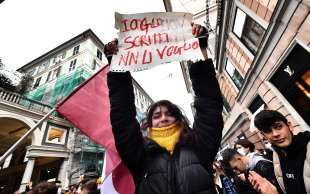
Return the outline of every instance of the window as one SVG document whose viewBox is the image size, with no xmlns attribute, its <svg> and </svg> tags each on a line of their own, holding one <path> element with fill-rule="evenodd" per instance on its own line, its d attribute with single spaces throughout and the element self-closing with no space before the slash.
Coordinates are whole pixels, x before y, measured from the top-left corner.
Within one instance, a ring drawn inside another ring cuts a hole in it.
<svg viewBox="0 0 310 194">
<path fill-rule="evenodd" d="M 252 102 L 249 107 L 248 107 L 252 114 L 256 112 L 258 110 L 264 105 L 265 105 L 265 104 L 261 97 L 259 96 L 257 96 Z"/>
<path fill-rule="evenodd" d="M 53 71 L 53 74 L 52 79 L 53 79 L 57 78 L 60 74 L 61 68 L 61 66 L 59 67 Z"/>
<path fill-rule="evenodd" d="M 61 58 L 64 59 L 65 59 L 66 55 L 66 51 L 65 51 L 61 54 Z"/>
<path fill-rule="evenodd" d="M 229 112 L 231 111 L 231 108 L 225 96 L 222 96 L 223 100 L 223 103 L 224 107 L 228 113 Z"/>
<path fill-rule="evenodd" d="M 56 77 L 58 77 L 60 75 L 61 67 L 58 67 L 56 71 Z"/>
<path fill-rule="evenodd" d="M 245 46 L 254 54 L 255 54 L 262 40 L 265 31 L 263 27 L 258 24 L 257 22 L 247 15 L 241 10 L 238 7 L 237 9 L 233 30 L 234 34 L 238 37 Z"/>
<path fill-rule="evenodd" d="M 227 72 L 234 83 L 238 89 L 240 89 L 243 83 L 243 79 L 239 72 L 237 70 L 227 58 L 226 68 L 225 66 L 226 73 Z"/>
<path fill-rule="evenodd" d="M 92 71 L 93 69 L 94 71 L 100 68 L 100 66 L 97 62 L 95 58 L 93 61 L 92 67 Z"/>
<path fill-rule="evenodd" d="M 35 84 L 34 83 L 33 89 L 37 88 L 40 84 L 41 78 L 40 76 L 38 79 L 37 77 Z"/>
<path fill-rule="evenodd" d="M 75 47 L 74 47 L 73 51 L 73 55 L 76 55 L 79 51 L 79 49 L 80 45 L 79 45 Z"/>
<path fill-rule="evenodd" d="M 47 76 L 46 82 L 50 81 L 52 73 L 52 71 L 49 71 L 48 75 Z"/>
<path fill-rule="evenodd" d="M 98 48 L 97 50 L 97 58 L 101 60 L 102 60 L 102 53 Z"/>
<path fill-rule="evenodd" d="M 77 59 L 75 59 L 70 62 L 69 72 L 75 69 Z"/>
<path fill-rule="evenodd" d="M 233 32 L 240 38 L 242 35 L 242 33 L 244 26 L 246 18 L 247 17 L 245 13 L 238 8 L 237 7 L 236 18 L 235 16 L 235 21 L 233 29 Z"/>
</svg>

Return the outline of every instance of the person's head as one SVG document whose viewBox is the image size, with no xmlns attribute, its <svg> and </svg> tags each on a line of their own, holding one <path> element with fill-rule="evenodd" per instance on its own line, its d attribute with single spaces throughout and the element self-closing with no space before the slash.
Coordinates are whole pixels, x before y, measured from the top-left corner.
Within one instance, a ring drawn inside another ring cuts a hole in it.
<svg viewBox="0 0 310 194">
<path fill-rule="evenodd" d="M 79 186 L 72 185 L 70 188 L 70 191 L 75 193 L 77 191 L 77 187 Z"/>
<path fill-rule="evenodd" d="M 222 153 L 223 160 L 222 160 L 224 164 L 232 169 L 236 174 L 240 174 L 246 172 L 247 167 L 248 163 L 247 157 L 242 155 L 234 149 L 231 149 L 229 148 L 225 150 Z"/>
<path fill-rule="evenodd" d="M 251 152 L 254 152 L 255 148 L 255 145 L 248 140 L 246 139 L 239 139 L 235 142 L 234 149 L 236 150 L 242 155 L 246 155 Z"/>
<path fill-rule="evenodd" d="M 98 180 L 94 179 L 92 179 L 86 182 L 87 183 L 82 184 L 81 189 L 81 194 L 85 194 L 96 193 L 98 190 L 97 182 L 96 181 Z"/>
<path fill-rule="evenodd" d="M 174 104 L 167 100 L 161 100 L 151 105 L 148 110 L 147 117 L 147 123 L 148 127 L 155 128 L 167 127 L 168 126 L 177 122 L 179 122 L 186 126 L 188 126 L 188 122 L 186 118 L 182 113 L 182 112 L 178 106 Z"/>
<path fill-rule="evenodd" d="M 42 182 L 40 183 L 33 188 L 32 193 L 33 194 L 57 194 L 58 190 L 58 188 L 55 183 L 49 182 Z"/>
<path fill-rule="evenodd" d="M 282 114 L 277 111 L 271 110 L 263 110 L 256 115 L 254 119 L 254 124 L 257 128 L 270 143 L 275 146 L 282 148 L 288 147 L 292 142 L 292 139 L 293 135 L 290 128 L 291 127 L 291 123 L 287 121 L 287 120 Z"/>
</svg>

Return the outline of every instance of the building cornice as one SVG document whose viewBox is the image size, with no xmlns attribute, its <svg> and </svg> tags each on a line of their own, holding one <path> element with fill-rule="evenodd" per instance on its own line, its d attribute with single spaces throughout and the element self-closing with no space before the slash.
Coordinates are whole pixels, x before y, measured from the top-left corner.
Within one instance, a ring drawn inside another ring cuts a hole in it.
<svg viewBox="0 0 310 194">
<path fill-rule="evenodd" d="M 55 157 L 68 158 L 69 156 L 69 151 L 67 148 L 63 147 L 58 147 L 42 145 L 32 145 L 27 147 L 27 152 L 26 156 L 27 158 L 44 157 Z"/>
<path fill-rule="evenodd" d="M 266 63 L 273 51 L 285 30 L 287 26 L 292 15 L 295 11 L 299 4 L 296 0 L 292 1 L 279 1 L 275 9 L 275 11 L 270 21 L 271 21 L 269 25 L 265 34 L 264 40 L 260 45 L 257 53 L 254 57 L 253 61 L 249 70 L 245 77 L 244 82 L 236 98 L 237 102 L 242 102 L 248 94 L 256 80 L 258 76 L 264 67 Z M 279 18 L 283 18 L 280 21 Z"/>
<path fill-rule="evenodd" d="M 47 58 L 52 57 L 58 54 L 65 49 L 73 46 L 87 39 L 87 38 L 91 38 L 97 45 L 99 47 L 103 49 L 104 48 L 104 44 L 96 35 L 91 29 L 89 29 L 87 30 L 73 38 L 67 41 L 48 52 L 44 54 L 30 62 L 18 69 L 16 70 L 20 72 L 21 72 L 26 70 L 34 65 L 45 61 L 46 59 Z"/>
</svg>

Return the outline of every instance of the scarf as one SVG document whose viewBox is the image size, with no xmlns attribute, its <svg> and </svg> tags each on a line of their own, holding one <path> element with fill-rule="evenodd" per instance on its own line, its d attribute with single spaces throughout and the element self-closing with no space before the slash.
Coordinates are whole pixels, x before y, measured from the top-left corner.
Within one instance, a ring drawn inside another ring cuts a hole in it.
<svg viewBox="0 0 310 194">
<path fill-rule="evenodd" d="M 179 139 L 181 132 L 181 126 L 179 123 L 175 123 L 166 127 L 158 128 L 150 128 L 149 137 L 153 140 L 172 154 L 173 154 L 174 149 L 176 144 L 179 140 Z"/>
</svg>

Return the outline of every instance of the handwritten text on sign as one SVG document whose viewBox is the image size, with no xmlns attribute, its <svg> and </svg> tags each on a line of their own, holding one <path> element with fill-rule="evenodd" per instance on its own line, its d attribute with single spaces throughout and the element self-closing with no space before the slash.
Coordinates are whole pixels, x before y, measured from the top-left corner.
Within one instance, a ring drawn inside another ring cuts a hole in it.
<svg viewBox="0 0 310 194">
<path fill-rule="evenodd" d="M 177 13 L 167 13 L 162 13 L 125 14 L 115 13 L 115 26 L 119 31 L 118 35 L 119 47 L 119 52 L 113 56 L 110 68 L 111 71 L 137 71 L 149 68 L 159 64 L 162 64 L 174 61 L 189 60 L 189 59 L 194 60 L 201 59 L 202 55 L 199 46 L 198 40 L 192 35 L 191 28 L 192 14 L 179 12 Z"/>
</svg>

